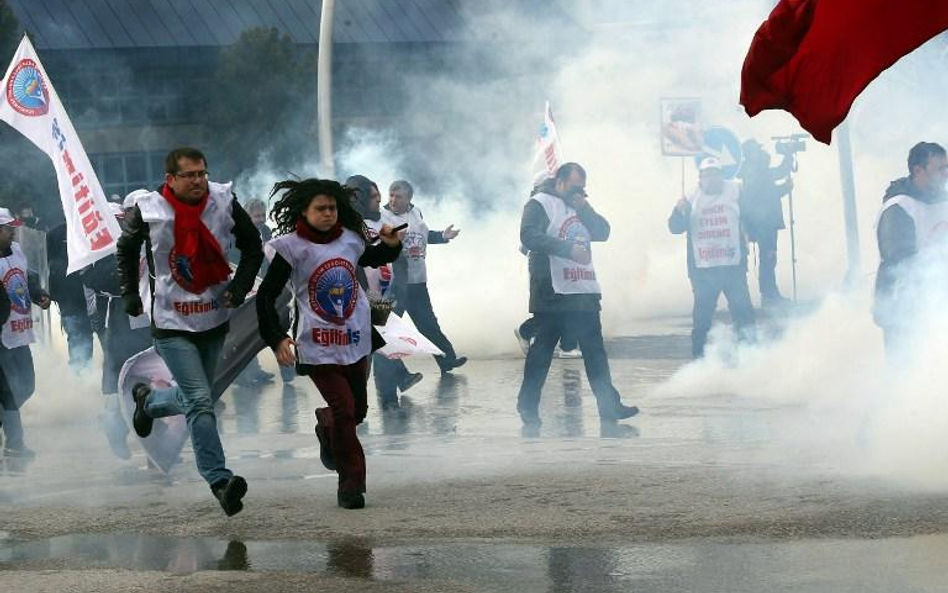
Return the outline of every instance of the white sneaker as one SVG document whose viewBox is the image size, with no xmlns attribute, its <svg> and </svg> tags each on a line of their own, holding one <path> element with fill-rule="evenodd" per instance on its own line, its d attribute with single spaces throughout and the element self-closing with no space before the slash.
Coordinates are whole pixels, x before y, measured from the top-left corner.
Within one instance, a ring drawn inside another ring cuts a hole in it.
<svg viewBox="0 0 948 593">
<path fill-rule="evenodd" d="M 578 359 L 583 358 L 582 351 L 578 348 L 571 350 L 563 350 L 557 347 L 554 353 L 554 357 L 562 359 Z"/>
<path fill-rule="evenodd" d="M 514 331 L 515 336 L 517 339 L 521 349 L 525 356 L 528 352 L 530 347 L 530 341 L 522 336 L 520 332 L 519 333 L 519 328 L 515 328 Z"/>
</svg>

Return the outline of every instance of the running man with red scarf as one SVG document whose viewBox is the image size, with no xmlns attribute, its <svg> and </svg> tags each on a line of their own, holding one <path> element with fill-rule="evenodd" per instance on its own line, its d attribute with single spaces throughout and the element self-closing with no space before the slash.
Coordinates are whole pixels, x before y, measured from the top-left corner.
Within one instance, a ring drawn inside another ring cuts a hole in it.
<svg viewBox="0 0 948 593">
<path fill-rule="evenodd" d="M 271 212 L 279 236 L 266 244 L 274 252 L 266 275 L 258 290 L 256 303 L 261 337 L 273 350 L 280 366 L 297 366 L 299 373 L 309 375 L 330 407 L 316 409 L 316 432 L 321 447 L 320 458 L 326 467 L 339 473 L 337 500 L 339 506 L 348 509 L 363 509 L 366 478 L 365 456 L 355 428 L 364 420 L 367 410 L 368 356 L 385 343 L 372 327 L 368 300 L 357 279 L 358 267 L 378 267 L 395 261 L 401 252 L 401 241 L 390 225 L 382 225 L 378 232 L 380 244 L 372 246 L 365 223 L 351 203 L 353 191 L 332 180 L 308 179 L 300 181 L 283 181 L 274 186 L 273 195 L 283 192 Z M 280 326 L 275 301 L 289 281 L 295 296 L 295 338 L 289 337 Z"/>
<path fill-rule="evenodd" d="M 127 219 L 126 227 L 117 245 L 120 284 L 128 315 L 137 316 L 144 311 L 139 289 L 140 248 L 144 242 L 151 280 L 151 319 L 155 346 L 178 385 L 169 388 L 152 390 L 142 382 L 132 388 L 136 407 L 132 425 L 142 439 L 151 433 L 154 418 L 185 414 L 198 468 L 228 517 L 242 511 L 247 482 L 226 468 L 211 395 L 212 382 L 229 324 L 229 311 L 243 303 L 263 259 L 261 239 L 256 228 L 231 191 L 231 184 L 209 183 L 206 157 L 194 148 L 178 148 L 167 155 L 165 183 L 158 191 L 139 196 Z M 224 254 L 232 245 L 240 251 L 240 262 L 233 276 Z"/>
</svg>

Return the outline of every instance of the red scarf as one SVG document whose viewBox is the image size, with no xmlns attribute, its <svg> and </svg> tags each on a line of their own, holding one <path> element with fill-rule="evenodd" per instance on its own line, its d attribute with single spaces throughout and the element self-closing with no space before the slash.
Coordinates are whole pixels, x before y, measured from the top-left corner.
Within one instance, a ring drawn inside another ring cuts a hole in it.
<svg viewBox="0 0 948 593">
<path fill-rule="evenodd" d="M 319 231 L 311 226 L 301 217 L 297 222 L 296 231 L 299 236 L 314 243 L 321 244 L 326 244 L 336 240 L 342 235 L 343 228 L 341 222 L 337 222 L 332 228 L 327 231 Z"/>
<path fill-rule="evenodd" d="M 197 294 L 203 293 L 209 287 L 227 280 L 231 271 L 218 241 L 202 221 L 201 217 L 210 196 L 207 191 L 197 204 L 189 204 L 177 198 L 168 186 L 164 185 L 161 190 L 162 195 L 174 209 L 175 215 L 174 227 L 175 241 L 171 264 L 176 281 L 188 291 Z"/>
</svg>

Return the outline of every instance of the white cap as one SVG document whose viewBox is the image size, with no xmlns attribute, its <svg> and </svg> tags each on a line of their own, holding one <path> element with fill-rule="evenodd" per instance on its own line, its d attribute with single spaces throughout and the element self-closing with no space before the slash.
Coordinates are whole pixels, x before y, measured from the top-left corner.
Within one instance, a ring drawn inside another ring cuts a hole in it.
<svg viewBox="0 0 948 593">
<path fill-rule="evenodd" d="M 124 210 L 121 204 L 112 201 L 108 202 L 108 206 L 113 216 L 120 217 L 124 215 Z"/>
<path fill-rule="evenodd" d="M 123 208 L 127 209 L 132 208 L 136 205 L 138 199 L 144 196 L 149 195 L 149 191 L 144 189 L 140 189 L 132 192 L 127 195 L 124 199 L 122 204 Z"/>
<path fill-rule="evenodd" d="M 5 208 L 0 208 L 0 225 L 6 226 L 17 227 L 21 226 L 22 222 L 16 219 L 11 213 L 9 209 Z"/>
<path fill-rule="evenodd" d="M 533 187 L 536 188 L 537 187 L 546 181 L 553 178 L 553 174 L 548 170 L 544 169 L 535 175 L 533 182 Z"/>
<path fill-rule="evenodd" d="M 712 157 L 705 157 L 700 163 L 698 170 L 702 171 L 710 169 L 714 169 L 721 170 L 722 167 L 718 158 Z"/>
</svg>

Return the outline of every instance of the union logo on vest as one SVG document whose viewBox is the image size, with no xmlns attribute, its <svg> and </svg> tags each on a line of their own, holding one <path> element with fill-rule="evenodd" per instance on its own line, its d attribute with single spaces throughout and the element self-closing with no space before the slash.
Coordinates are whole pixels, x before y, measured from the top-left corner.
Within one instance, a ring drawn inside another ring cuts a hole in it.
<svg viewBox="0 0 948 593">
<path fill-rule="evenodd" d="M 348 260 L 341 258 L 334 258 L 326 261 L 318 267 L 312 275 L 309 282 L 309 298 L 311 308 L 319 317 L 328 322 L 337 325 L 345 325 L 346 321 L 352 314 L 356 306 L 358 298 L 358 284 L 354 268 Z"/>
<path fill-rule="evenodd" d="M 178 254 L 174 247 L 169 254 L 169 266 L 172 277 L 178 285 L 187 291 L 196 294 L 202 293 L 195 288 L 191 261 L 187 256 Z"/>
<path fill-rule="evenodd" d="M 50 100 L 47 86 L 35 62 L 30 59 L 23 59 L 15 68 L 8 80 L 6 91 L 7 99 L 14 110 L 23 115 L 34 117 L 46 115 L 48 113 Z"/>
<path fill-rule="evenodd" d="M 11 305 L 11 310 L 20 314 L 29 314 L 31 309 L 31 303 L 26 276 L 23 271 L 18 268 L 11 268 L 4 276 L 2 280 L 10 299 Z"/>
<path fill-rule="evenodd" d="M 575 215 L 566 218 L 560 227 L 559 238 L 576 243 L 588 244 L 590 240 L 590 236 L 588 231 L 579 218 Z"/>
</svg>

